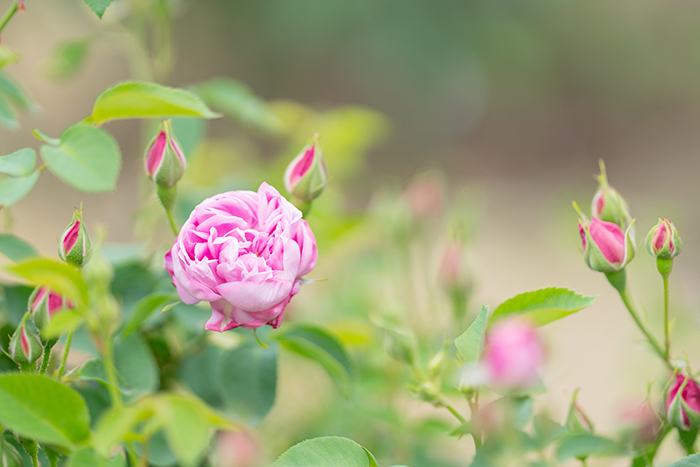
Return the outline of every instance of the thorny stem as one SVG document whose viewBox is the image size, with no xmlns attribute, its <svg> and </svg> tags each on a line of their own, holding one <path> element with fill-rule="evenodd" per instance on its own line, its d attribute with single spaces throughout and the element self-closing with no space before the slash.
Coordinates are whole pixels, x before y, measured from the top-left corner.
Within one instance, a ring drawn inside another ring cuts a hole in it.
<svg viewBox="0 0 700 467">
<path fill-rule="evenodd" d="M 39 374 L 44 375 L 48 367 L 50 360 L 52 348 L 53 348 L 57 341 L 56 339 L 52 339 L 48 341 L 44 349 L 42 360 L 40 367 Z"/>
<path fill-rule="evenodd" d="M 18 0 L 14 0 L 3 16 L 0 20 L 0 33 L 18 10 Z"/>
<path fill-rule="evenodd" d="M 606 274 L 607 278 L 611 284 L 618 291 L 621 298 L 631 316 L 648 341 L 654 351 L 669 369 L 673 371 L 674 367 L 669 361 L 664 350 L 642 321 L 640 317 L 639 308 L 630 291 L 626 281 L 626 274 L 624 268 L 623 270 Z"/>
<path fill-rule="evenodd" d="M 61 362 L 58 370 L 57 377 L 58 380 L 61 380 L 64 372 L 66 363 L 70 348 L 73 336 L 74 330 L 72 328 L 67 337 L 67 340 L 64 348 Z"/>
</svg>

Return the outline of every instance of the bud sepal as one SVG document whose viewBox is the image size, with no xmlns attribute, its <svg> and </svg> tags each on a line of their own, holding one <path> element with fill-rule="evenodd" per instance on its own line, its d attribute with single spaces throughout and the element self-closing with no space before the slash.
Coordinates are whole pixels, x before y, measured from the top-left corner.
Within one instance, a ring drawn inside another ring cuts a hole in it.
<svg viewBox="0 0 700 467">
<path fill-rule="evenodd" d="M 182 147 L 175 136 L 172 128 L 172 124 L 170 120 L 161 121 L 158 132 L 148 145 L 145 156 L 145 164 L 147 175 L 160 187 L 168 188 L 174 186 L 183 177 L 186 166 L 186 161 Z"/>
<path fill-rule="evenodd" d="M 44 349 L 39 337 L 35 332 L 28 328 L 26 324 L 22 323 L 15 331 L 10 340 L 8 351 L 10 357 L 18 364 L 23 365 L 33 364 L 42 356 Z"/>
<path fill-rule="evenodd" d="M 682 246 L 682 241 L 674 224 L 665 218 L 659 218 L 658 223 L 649 232 L 646 238 L 646 247 L 650 254 L 660 259 L 672 259 L 680 253 Z"/>
<path fill-rule="evenodd" d="M 293 160 L 288 166 L 284 175 L 284 183 L 287 190 L 293 197 L 300 201 L 309 202 L 321 195 L 325 188 L 328 182 L 328 172 L 321 148 L 317 140 L 319 135 L 315 134 L 311 140 Z"/>
<path fill-rule="evenodd" d="M 92 246 L 87 229 L 84 224 L 82 217 L 82 210 L 75 208 L 72 221 L 64 231 L 59 241 L 58 252 L 59 257 L 64 261 L 77 267 L 81 267 L 88 261 Z"/>
<path fill-rule="evenodd" d="M 603 160 L 599 160 L 600 173 L 597 177 L 599 185 L 593 198 L 591 208 L 592 217 L 607 222 L 611 222 L 623 229 L 630 224 L 632 220 L 627 202 L 623 199 L 615 189 L 609 185 Z"/>
</svg>

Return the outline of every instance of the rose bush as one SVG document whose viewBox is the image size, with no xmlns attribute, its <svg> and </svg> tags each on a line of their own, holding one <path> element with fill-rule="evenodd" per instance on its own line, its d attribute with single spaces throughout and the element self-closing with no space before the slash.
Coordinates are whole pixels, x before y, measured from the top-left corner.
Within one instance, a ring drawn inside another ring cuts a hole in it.
<svg viewBox="0 0 700 467">
<path fill-rule="evenodd" d="M 183 302 L 189 304 L 207 301 L 211 303 L 212 315 L 205 325 L 207 330 L 224 331 L 241 326 L 250 329 L 268 324 L 275 328 L 280 325 L 285 307 L 301 286 L 301 278 L 314 268 L 317 260 L 317 249 L 314 235 L 300 211 L 268 184 L 263 182 L 258 191 L 230 191 L 207 199 L 195 208 L 181 230 L 172 248 L 165 256 L 165 265 Z"/>
</svg>

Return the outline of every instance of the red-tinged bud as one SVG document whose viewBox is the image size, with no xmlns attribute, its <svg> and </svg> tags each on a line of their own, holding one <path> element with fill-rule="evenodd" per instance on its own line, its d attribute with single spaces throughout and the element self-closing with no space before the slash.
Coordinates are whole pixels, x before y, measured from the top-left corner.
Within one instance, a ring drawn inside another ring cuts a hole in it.
<svg viewBox="0 0 700 467">
<path fill-rule="evenodd" d="M 498 388 L 507 389 L 520 389 L 530 387 L 538 381 L 538 373 L 543 365 L 545 356 L 544 348 L 532 325 L 528 321 L 517 318 L 511 318 L 495 323 L 487 335 L 482 359 L 488 371 L 488 380 L 490 384 Z"/>
<path fill-rule="evenodd" d="M 675 374 L 675 381 L 666 396 L 666 416 L 669 423 L 680 430 L 687 431 L 695 428 L 700 427 L 700 388 L 695 380 L 680 374 Z"/>
<path fill-rule="evenodd" d="M 35 332 L 28 328 L 25 324 L 21 324 L 15 331 L 10 340 L 8 351 L 11 358 L 18 364 L 31 364 L 37 361 L 43 353 L 44 349 L 40 339 Z"/>
<path fill-rule="evenodd" d="M 284 175 L 284 181 L 287 191 L 295 198 L 301 201 L 307 202 L 311 201 L 321 195 L 325 188 L 328 182 L 328 173 L 320 145 L 317 140 L 319 135 L 315 134 L 309 143 L 304 147 L 299 155 L 294 158 L 287 168 Z"/>
<path fill-rule="evenodd" d="M 682 246 L 682 242 L 674 224 L 667 219 L 663 219 L 659 218 L 658 224 L 650 230 L 646 238 L 646 243 L 647 249 L 651 255 L 661 259 L 672 259 L 680 253 Z"/>
<path fill-rule="evenodd" d="M 31 312 L 33 321 L 40 331 L 44 329 L 48 326 L 51 319 L 56 313 L 66 309 L 74 309 L 75 305 L 71 301 L 52 291 L 46 287 L 36 287 L 29 299 L 29 308 Z"/>
<path fill-rule="evenodd" d="M 88 260 L 91 249 L 91 242 L 82 218 L 82 210 L 76 209 L 71 222 L 64 232 L 59 240 L 58 250 L 58 254 L 60 258 L 70 264 L 80 267 L 84 265 Z"/>
<path fill-rule="evenodd" d="M 220 431 L 217 437 L 215 453 L 218 461 L 216 465 L 223 467 L 262 467 L 266 465 L 264 451 L 259 441 L 251 434 L 245 431 Z"/>
<path fill-rule="evenodd" d="M 145 158 L 146 171 L 148 175 L 159 187 L 168 188 L 173 187 L 183 176 L 186 166 L 186 160 L 180 144 L 174 134 L 170 120 L 161 122 L 157 135 L 151 140 L 146 151 Z"/>
<path fill-rule="evenodd" d="M 635 245 L 631 235 L 632 222 L 624 233 L 618 225 L 611 222 L 602 221 L 594 218 L 589 221 L 584 215 L 579 212 L 580 216 L 578 226 L 582 240 L 585 263 L 593 270 L 606 273 L 621 271 L 633 258 L 635 253 Z"/>
<path fill-rule="evenodd" d="M 604 162 L 600 159 L 600 175 L 598 176 L 599 186 L 593 198 L 591 210 L 592 217 L 603 221 L 615 223 L 623 229 L 627 227 L 631 221 L 628 205 L 615 189 L 608 184 Z"/>
<path fill-rule="evenodd" d="M 19 12 L 23 12 L 25 11 L 24 0 L 18 0 L 17 7 L 17 11 Z"/>
</svg>

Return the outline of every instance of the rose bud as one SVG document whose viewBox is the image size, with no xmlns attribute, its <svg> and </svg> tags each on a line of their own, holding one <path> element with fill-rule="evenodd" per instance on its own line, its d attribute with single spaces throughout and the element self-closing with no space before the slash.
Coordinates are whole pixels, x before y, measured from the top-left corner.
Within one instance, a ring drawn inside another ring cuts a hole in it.
<svg viewBox="0 0 700 467">
<path fill-rule="evenodd" d="M 633 259 L 635 252 L 635 246 L 630 232 L 631 224 L 624 234 L 618 225 L 594 218 L 589 220 L 583 215 L 578 224 L 583 244 L 584 261 L 593 270 L 606 273 L 611 273 L 621 270 Z"/>
<path fill-rule="evenodd" d="M 91 247 L 91 242 L 82 218 L 82 211 L 76 208 L 71 224 L 66 228 L 59 241 L 58 252 L 60 258 L 66 262 L 79 267 L 83 266 L 87 262 Z"/>
<path fill-rule="evenodd" d="M 544 362 L 544 348 L 533 327 L 529 322 L 518 318 L 511 318 L 495 323 L 487 334 L 482 360 L 487 370 L 489 382 L 497 387 L 509 389 L 525 388 L 533 385 L 538 379 L 538 373 Z"/>
<path fill-rule="evenodd" d="M 287 191 L 295 198 L 302 201 L 309 202 L 321 195 L 327 184 L 328 180 L 328 175 L 325 161 L 320 146 L 317 141 L 319 135 L 315 134 L 308 145 L 303 148 L 300 154 L 294 158 L 287 168 L 284 175 L 284 181 Z"/>
<path fill-rule="evenodd" d="M 650 230 L 646 238 L 646 243 L 647 249 L 651 255 L 661 259 L 672 259 L 680 253 L 682 243 L 678 232 L 673 224 L 667 219 L 663 219 L 659 218 L 658 224 Z"/>
<path fill-rule="evenodd" d="M 65 309 L 72 309 L 76 306 L 70 301 L 55 293 L 46 287 L 37 287 L 33 292 L 29 299 L 30 307 L 29 306 L 33 321 L 39 330 L 45 329 L 48 325 L 52 316 Z"/>
<path fill-rule="evenodd" d="M 23 364 L 31 364 L 35 362 L 42 356 L 44 349 L 40 339 L 37 334 L 27 327 L 26 324 L 21 324 L 15 331 L 10 340 L 8 352 L 10 356 L 16 363 Z"/>
<path fill-rule="evenodd" d="M 696 428 L 700 426 L 700 388 L 696 381 L 681 374 L 676 374 L 675 378 L 675 382 L 669 391 L 666 398 L 666 416 L 669 423 L 681 430 L 686 431 Z"/>
<path fill-rule="evenodd" d="M 186 166 L 186 160 L 182 149 L 173 132 L 172 125 L 170 120 L 161 121 L 157 135 L 151 140 L 146 151 L 145 158 L 146 171 L 148 175 L 159 187 L 168 188 L 173 187 L 183 176 Z"/>
<path fill-rule="evenodd" d="M 631 222 L 631 218 L 628 206 L 626 202 L 618 193 L 615 189 L 608 184 L 604 162 L 600 159 L 600 175 L 598 176 L 599 186 L 593 198 L 591 210 L 593 217 L 600 220 L 614 223 L 623 228 Z"/>
<path fill-rule="evenodd" d="M 652 443 L 658 439 L 663 423 L 660 415 L 653 410 L 648 402 L 644 402 L 638 405 L 628 407 L 623 413 L 621 418 L 626 426 L 625 433 L 634 446 L 638 446 Z"/>
</svg>

